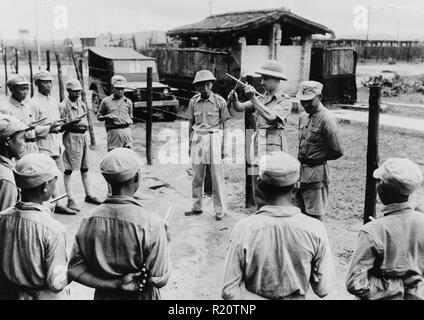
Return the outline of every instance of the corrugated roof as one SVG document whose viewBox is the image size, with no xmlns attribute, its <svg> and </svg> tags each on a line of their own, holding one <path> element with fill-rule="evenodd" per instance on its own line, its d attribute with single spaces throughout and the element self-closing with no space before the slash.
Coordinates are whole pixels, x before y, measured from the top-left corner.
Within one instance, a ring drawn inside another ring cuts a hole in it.
<svg viewBox="0 0 424 320">
<path fill-rule="evenodd" d="M 187 25 L 172 29 L 167 32 L 168 36 L 186 35 L 227 33 L 237 31 L 245 31 L 249 29 L 253 26 L 257 28 L 272 23 L 285 19 L 287 23 L 299 25 L 299 27 L 303 27 L 311 33 L 309 34 L 324 34 L 328 33 L 335 34 L 332 30 L 323 25 L 301 17 L 293 13 L 289 10 L 285 8 L 278 8 L 274 9 L 251 11 L 234 12 L 208 16 L 205 20 L 192 24 Z"/>
<path fill-rule="evenodd" d="M 141 54 L 131 48 L 119 47 L 92 47 L 88 49 L 93 52 L 95 54 L 104 58 L 114 60 L 155 60 L 155 58 L 148 57 Z"/>
</svg>

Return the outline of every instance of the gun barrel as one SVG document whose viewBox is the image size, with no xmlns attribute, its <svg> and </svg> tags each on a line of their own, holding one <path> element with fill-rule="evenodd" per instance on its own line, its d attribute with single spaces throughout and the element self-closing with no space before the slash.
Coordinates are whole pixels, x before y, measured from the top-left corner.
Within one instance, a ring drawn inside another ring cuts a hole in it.
<svg viewBox="0 0 424 320">
<path fill-rule="evenodd" d="M 245 83 L 244 83 L 240 80 L 227 73 L 226 74 L 226 75 L 235 81 L 239 84 L 244 86 L 245 87 L 249 86 Z M 260 93 L 255 89 L 254 88 L 254 93 L 261 97 L 262 97 L 264 96 Z"/>
<path fill-rule="evenodd" d="M 64 198 L 69 197 L 67 196 L 69 195 L 65 194 L 63 195 L 51 200 L 50 203 L 54 203 Z"/>
</svg>

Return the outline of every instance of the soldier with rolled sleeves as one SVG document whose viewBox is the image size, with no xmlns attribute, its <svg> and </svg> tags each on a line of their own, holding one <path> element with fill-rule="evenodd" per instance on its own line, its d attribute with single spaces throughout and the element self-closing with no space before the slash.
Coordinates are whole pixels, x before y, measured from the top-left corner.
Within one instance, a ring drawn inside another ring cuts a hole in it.
<svg viewBox="0 0 424 320">
<path fill-rule="evenodd" d="M 25 76 L 17 74 L 11 77 L 7 82 L 11 95 L 6 104 L 0 107 L 0 113 L 8 114 L 16 117 L 26 125 L 34 129 L 25 133 L 25 144 L 18 158 L 20 158 L 29 153 L 35 153 L 40 152 L 37 143 L 37 138 L 46 137 L 50 130 L 50 126 L 43 126 L 38 123 L 33 125 L 35 118 L 33 111 L 24 101 L 27 96 L 29 88 L 29 83 Z"/>
<path fill-rule="evenodd" d="M 245 87 L 245 92 L 250 101 L 244 103 L 240 103 L 235 90 L 230 93 L 229 98 L 235 111 L 244 112 L 242 111 L 255 112 L 255 118 L 256 130 L 252 137 L 250 156 L 250 161 L 253 166 L 252 179 L 252 184 L 255 203 L 258 209 L 264 204 L 264 196 L 258 187 L 258 160 L 262 156 L 274 151 L 288 151 L 288 143 L 284 131 L 287 123 L 287 119 L 291 112 L 292 107 L 292 103 L 289 97 L 283 93 L 280 82 L 288 80 L 279 61 L 271 60 L 265 63 L 256 73 L 261 75 L 262 79 L 261 83 L 265 91 L 265 95 L 262 97 L 255 96 L 254 89 L 251 85 Z"/>
<path fill-rule="evenodd" d="M 38 71 L 33 78 L 38 91 L 34 97 L 30 100 L 29 104 L 35 121 L 46 119 L 39 124 L 47 124 L 49 131 L 47 135 L 37 139 L 37 144 L 40 152 L 49 155 L 56 163 L 59 170 L 63 170 L 62 156 L 62 148 L 60 129 L 61 126 L 58 102 L 51 94 L 53 77 L 49 71 Z M 58 201 L 56 203 L 54 212 L 58 214 L 75 215 L 75 211 L 63 205 Z M 55 198 L 59 196 L 59 183 L 56 184 L 56 189 L 52 196 Z"/>
<path fill-rule="evenodd" d="M 71 183 L 71 178 L 72 172 L 77 170 L 81 172 L 81 177 L 86 195 L 85 202 L 98 205 L 102 202 L 93 195 L 90 184 L 89 169 L 89 150 L 88 123 L 87 119 L 84 115 L 89 111 L 80 98 L 82 89 L 80 82 L 76 79 L 71 79 L 65 85 L 68 92 L 68 97 L 63 100 L 59 105 L 60 118 L 66 119 L 66 123 L 60 128 L 63 132 L 63 142 L 65 149 L 63 154 L 64 174 L 64 181 L 65 187 L 68 197 L 68 208 L 75 211 L 80 210 L 76 203 L 75 199 L 72 192 Z"/>
<path fill-rule="evenodd" d="M 321 83 L 314 81 L 303 81 L 300 86 L 297 96 L 305 110 L 301 115 L 299 121 L 299 144 L 298 159 L 302 165 L 300 175 L 299 188 L 296 194 L 295 202 L 301 208 L 304 213 L 320 220 L 322 220 L 327 207 L 329 193 L 330 173 L 327 161 L 339 159 L 343 154 L 341 135 L 336 120 L 327 108 L 325 108 L 321 101 L 321 97 L 323 86 Z"/>
<path fill-rule="evenodd" d="M 105 179 L 112 187 L 112 195 L 101 205 L 89 212 L 82 222 L 75 238 L 69 265 L 69 274 L 73 280 L 90 287 L 96 288 L 94 299 L 99 300 L 155 300 L 160 299 L 159 288 L 165 286 L 170 276 L 171 268 L 169 259 L 168 242 L 165 222 L 152 212 L 146 210 L 135 200 L 134 195 L 139 187 L 141 179 L 140 172 L 142 164 L 140 159 L 134 151 L 126 148 L 116 148 L 106 155 L 100 165 L 101 172 Z M 143 292 L 106 289 L 100 286 L 99 282 L 87 276 L 87 272 L 103 278 L 112 280 L 129 274 L 140 273 L 146 267 L 149 274 Z"/>
<path fill-rule="evenodd" d="M 52 218 L 50 209 L 42 204 L 51 198 L 57 179 L 60 173 L 53 159 L 43 153 L 27 154 L 17 162 L 14 172 L 17 185 L 22 191 L 21 200 L 13 207 L 2 212 L 0 216 L 0 298 L 7 299 L 31 299 L 35 300 L 52 299 L 66 299 L 68 295 L 63 289 L 67 286 L 67 270 L 66 231 L 63 225 Z"/>
<path fill-rule="evenodd" d="M 228 212 L 226 199 L 225 184 L 222 159 L 226 157 L 225 152 L 225 148 L 227 137 L 227 122 L 230 118 L 225 99 L 218 95 L 212 92 L 213 83 L 216 79 L 210 71 L 206 70 L 200 70 L 196 75 L 193 83 L 196 89 L 199 93 L 190 100 L 187 113 L 190 123 L 190 152 L 193 169 L 192 191 L 193 205 L 191 210 L 185 213 L 186 216 L 198 215 L 203 213 L 203 189 L 206 166 L 210 166 L 213 190 L 213 203 L 217 221 L 222 220 Z"/>
<path fill-rule="evenodd" d="M 18 119 L 12 116 L 0 114 L 0 196 L 0 212 L 12 207 L 17 203 L 19 195 L 19 190 L 16 184 L 13 172 L 14 164 L 13 158 L 18 157 L 25 142 L 25 132 L 30 129 Z"/>
<path fill-rule="evenodd" d="M 261 158 L 259 164 L 259 186 L 265 197 L 265 205 L 255 214 L 241 220 L 236 224 L 232 232 L 225 262 L 225 276 L 222 297 L 227 300 L 249 300 L 264 299 L 287 300 L 301 300 L 305 299 L 310 286 L 319 297 L 323 297 L 329 294 L 334 278 L 335 272 L 329 243 L 325 227 L 322 223 L 301 213 L 300 209 L 292 205 L 291 195 L 299 178 L 300 164 L 297 160 L 285 152 L 275 151 Z"/>
<path fill-rule="evenodd" d="M 381 165 L 374 173 L 374 177 L 377 181 L 377 193 L 384 207 L 379 218 L 366 224 L 359 233 L 357 248 L 352 257 L 346 280 L 347 291 L 363 300 L 424 300 L 424 232 L 424 214 L 413 210 L 410 197 L 422 183 L 423 175 L 418 166 L 409 159 L 401 158 L 390 158 Z"/>
<path fill-rule="evenodd" d="M 133 118 L 133 104 L 131 100 L 124 96 L 125 90 L 127 86 L 127 80 L 122 76 L 118 75 L 111 78 L 113 94 L 103 99 L 100 105 L 97 117 L 99 121 L 105 121 L 105 125 L 107 133 L 107 144 L 108 152 L 116 148 L 124 147 L 125 148 L 132 148 L 132 136 L 130 127 L 133 123 L 132 116 Z"/>
</svg>

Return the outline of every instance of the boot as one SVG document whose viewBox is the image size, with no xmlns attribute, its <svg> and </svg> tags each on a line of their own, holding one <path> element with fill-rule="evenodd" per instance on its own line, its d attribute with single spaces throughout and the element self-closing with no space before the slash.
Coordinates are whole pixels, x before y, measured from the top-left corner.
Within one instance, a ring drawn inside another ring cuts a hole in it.
<svg viewBox="0 0 424 320">
<path fill-rule="evenodd" d="M 71 207 L 66 207 L 62 205 L 58 204 L 57 204 L 54 211 L 56 214 L 71 215 L 76 215 L 77 213 L 77 211 L 70 208 Z"/>
<path fill-rule="evenodd" d="M 66 175 L 65 173 L 64 178 L 64 183 L 66 192 L 68 196 L 68 202 L 67 207 L 71 209 L 72 210 L 79 212 L 80 210 L 76 204 L 76 203 L 72 195 L 71 186 L 71 175 Z"/>
<path fill-rule="evenodd" d="M 68 198 L 68 200 L 67 207 L 78 212 L 80 212 L 80 209 L 76 203 L 76 201 L 72 198 Z"/>
<path fill-rule="evenodd" d="M 86 194 L 85 201 L 85 202 L 97 205 L 103 204 L 102 203 L 98 198 L 93 195 L 92 194 L 89 185 L 89 179 L 88 172 L 81 172 L 81 175 L 84 188 Z"/>
</svg>

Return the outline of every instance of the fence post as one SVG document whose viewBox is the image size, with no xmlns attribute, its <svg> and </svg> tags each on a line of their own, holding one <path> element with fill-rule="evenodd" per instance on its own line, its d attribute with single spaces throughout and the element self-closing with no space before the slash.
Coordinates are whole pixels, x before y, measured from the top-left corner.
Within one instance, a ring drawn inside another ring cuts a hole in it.
<svg viewBox="0 0 424 320">
<path fill-rule="evenodd" d="M 373 176 L 374 171 L 378 168 L 379 158 L 379 126 L 380 110 L 381 86 L 370 86 L 369 107 L 368 137 L 367 156 L 367 165 L 366 188 L 364 216 L 364 224 L 368 223 L 371 220 L 370 217 L 376 217 L 376 199 L 377 195 L 376 188 L 376 180 Z"/>
<path fill-rule="evenodd" d="M 8 79 L 7 68 L 7 47 L 5 46 L 2 48 L 4 49 L 3 56 L 4 63 L 5 77 L 5 94 L 7 97 L 8 93 L 8 88 L 7 83 Z"/>
<path fill-rule="evenodd" d="M 64 99 L 64 94 L 63 79 L 61 62 L 60 57 L 58 53 L 55 53 L 56 60 L 57 64 L 58 76 L 59 94 L 60 99 L 61 103 Z"/>
<path fill-rule="evenodd" d="M 249 208 L 253 205 L 255 205 L 254 201 L 253 192 L 252 181 L 253 167 L 251 163 L 252 159 L 250 157 L 251 139 L 254 131 L 254 127 L 252 125 L 252 118 L 251 120 L 252 113 L 249 111 L 245 111 L 244 126 L 245 124 L 245 184 L 245 208 Z M 251 76 L 247 76 L 247 81 L 249 84 L 253 84 L 253 79 Z"/>
<path fill-rule="evenodd" d="M 46 53 L 46 57 L 47 65 L 46 70 L 49 71 L 50 71 L 51 67 L 50 56 L 50 50 L 47 50 Z"/>
<path fill-rule="evenodd" d="M 20 73 L 19 72 L 19 59 L 18 50 L 19 49 L 15 48 L 15 62 L 16 60 L 15 64 L 16 74 Z"/>
<path fill-rule="evenodd" d="M 153 104 L 152 106 L 153 98 L 153 93 L 152 80 L 153 82 L 152 73 L 152 67 L 148 67 L 147 70 L 147 111 L 146 134 L 146 153 L 147 163 L 148 165 L 152 165 L 151 143 L 152 143 L 152 122 Z"/>
<path fill-rule="evenodd" d="M 30 92 L 32 98 L 34 95 L 33 75 L 32 55 L 32 51 L 30 49 L 28 52 L 28 60 L 30 72 Z"/>
</svg>

